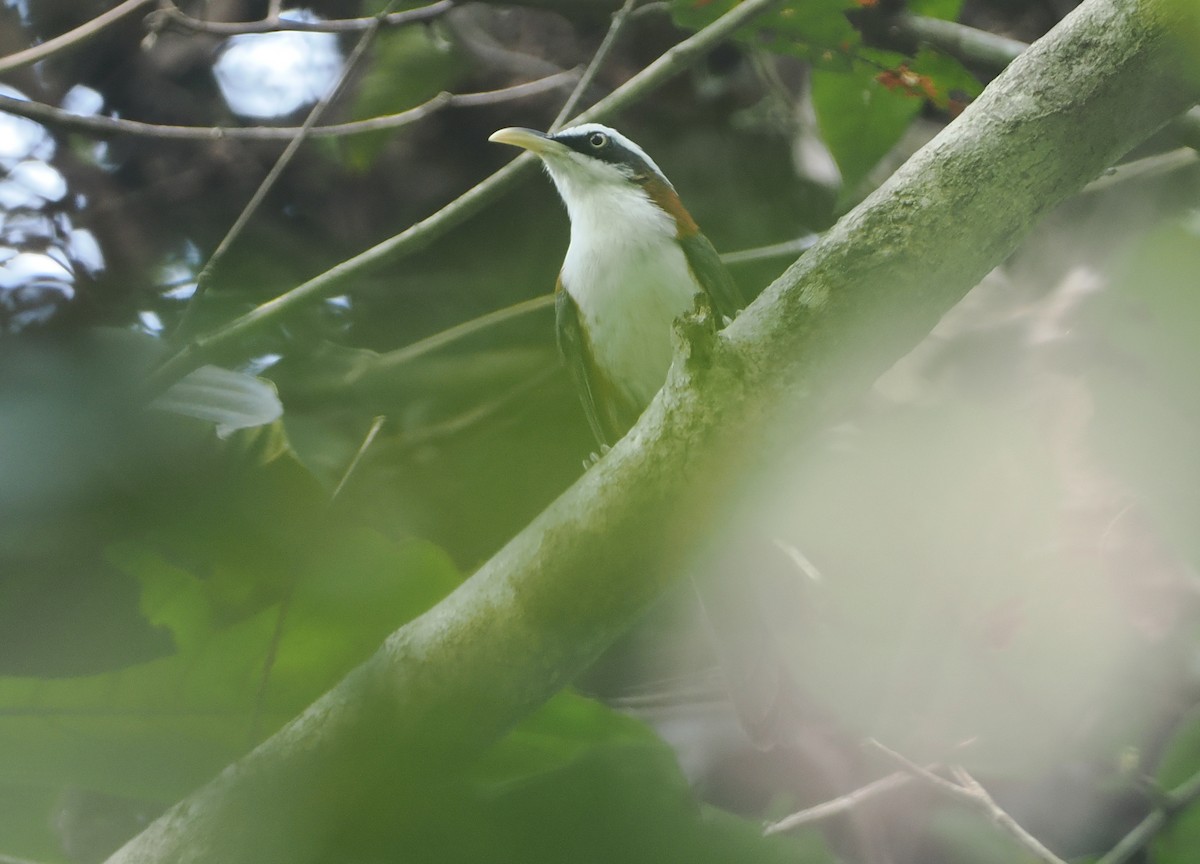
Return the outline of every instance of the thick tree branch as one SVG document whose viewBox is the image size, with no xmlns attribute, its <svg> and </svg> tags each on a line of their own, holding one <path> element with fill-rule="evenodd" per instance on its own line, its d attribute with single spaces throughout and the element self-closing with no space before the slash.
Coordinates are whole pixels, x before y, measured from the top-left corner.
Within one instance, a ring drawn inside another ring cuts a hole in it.
<svg viewBox="0 0 1200 864">
<path fill-rule="evenodd" d="M 1183 0 L 1088 0 L 1002 74 L 964 114 L 836 226 L 715 340 L 684 346 L 665 387 L 630 434 L 446 600 L 392 635 L 377 654 L 276 735 L 150 826 L 111 859 L 112 864 L 305 862 L 317 856 L 344 822 L 364 810 L 375 794 L 426 767 L 439 772 L 479 752 L 578 673 L 658 596 L 706 533 L 731 487 L 770 454 L 775 437 L 800 444 L 859 396 L 988 271 L 1007 256 L 1038 219 L 1197 98 L 1177 77 L 1187 58 L 1174 36 L 1193 12 Z"/>
</svg>

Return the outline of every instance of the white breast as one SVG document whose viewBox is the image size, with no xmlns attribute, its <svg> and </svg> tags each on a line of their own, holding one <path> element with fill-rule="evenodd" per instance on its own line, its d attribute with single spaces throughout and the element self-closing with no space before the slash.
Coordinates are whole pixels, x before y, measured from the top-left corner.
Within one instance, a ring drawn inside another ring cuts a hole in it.
<svg viewBox="0 0 1200 864">
<path fill-rule="evenodd" d="M 624 188 L 607 193 L 565 197 L 571 222 L 571 239 L 562 270 L 563 284 L 578 306 L 593 347 L 594 360 L 602 372 L 636 404 L 644 407 L 662 386 L 672 358 L 671 324 L 692 307 L 694 295 L 700 291 L 676 238 L 676 224 L 639 189 Z"/>
</svg>

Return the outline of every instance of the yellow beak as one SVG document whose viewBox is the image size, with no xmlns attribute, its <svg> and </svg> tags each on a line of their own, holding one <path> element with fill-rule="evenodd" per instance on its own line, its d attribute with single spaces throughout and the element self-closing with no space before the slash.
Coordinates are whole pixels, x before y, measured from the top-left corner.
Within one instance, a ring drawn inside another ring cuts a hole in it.
<svg viewBox="0 0 1200 864">
<path fill-rule="evenodd" d="M 558 143 L 551 139 L 544 133 L 532 129 L 520 127 L 507 127 L 499 130 L 490 135 L 488 140 L 493 142 L 512 145 L 532 152 L 539 155 L 543 154 L 552 149 Z"/>
</svg>

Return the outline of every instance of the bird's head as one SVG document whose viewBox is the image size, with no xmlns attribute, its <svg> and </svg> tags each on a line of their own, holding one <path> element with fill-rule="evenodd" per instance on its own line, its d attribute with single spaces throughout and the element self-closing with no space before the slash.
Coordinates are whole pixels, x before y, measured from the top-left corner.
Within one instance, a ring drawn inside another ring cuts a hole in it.
<svg viewBox="0 0 1200 864">
<path fill-rule="evenodd" d="M 511 127 L 498 130 L 489 137 L 490 141 L 512 145 L 528 150 L 541 159 L 573 217 L 577 208 L 602 206 L 609 201 L 616 208 L 624 207 L 632 199 L 649 200 L 674 219 L 680 234 L 695 232 L 695 224 L 680 203 L 674 188 L 653 160 L 636 144 L 617 131 L 601 124 L 586 123 L 549 134 L 526 128 Z"/>
</svg>

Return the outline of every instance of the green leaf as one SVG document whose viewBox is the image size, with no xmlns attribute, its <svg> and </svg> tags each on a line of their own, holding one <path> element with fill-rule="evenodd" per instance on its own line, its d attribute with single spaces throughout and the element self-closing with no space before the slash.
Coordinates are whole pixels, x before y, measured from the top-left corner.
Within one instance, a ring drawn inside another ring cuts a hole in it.
<svg viewBox="0 0 1200 864">
<path fill-rule="evenodd" d="M 906 5 L 908 10 L 911 14 L 925 16 L 947 20 L 956 20 L 963 5 L 963 0 L 910 0 Z"/>
<path fill-rule="evenodd" d="M 921 108 L 923 101 L 922 96 L 888 90 L 878 82 L 879 68 L 860 62 L 848 71 L 814 69 L 812 77 L 812 93 L 814 106 L 823 138 L 833 155 L 842 174 L 844 189 L 854 190 L 878 161 L 894 146 Z"/>
<path fill-rule="evenodd" d="M 958 60 L 948 55 L 935 51 L 922 49 L 908 66 L 912 71 L 924 77 L 933 91 L 929 96 L 931 102 L 941 109 L 945 110 L 951 107 L 952 102 L 964 103 L 974 99 L 982 92 L 982 84 Z"/>
<path fill-rule="evenodd" d="M 275 606 L 217 630 L 207 628 L 209 602 L 199 580 L 143 550 L 127 547 L 110 550 L 110 556 L 135 573 L 144 588 L 143 605 L 178 638 L 179 653 L 106 674 L 64 679 L 0 678 L 0 783 L 19 783 L 54 788 L 70 784 L 110 794 L 159 801 L 174 801 L 241 754 L 259 735 L 279 727 L 374 650 L 388 633 L 431 606 L 458 583 L 458 574 L 442 551 L 420 540 L 396 544 L 365 528 L 331 537 L 323 550 L 312 554 L 282 618 L 282 632 L 264 693 L 262 673 L 280 622 L 281 607 Z M 264 716 L 254 716 L 261 697 Z"/>
<path fill-rule="evenodd" d="M 121 543 L 107 548 L 105 556 L 109 562 L 137 580 L 141 585 L 140 606 L 142 614 L 152 625 L 168 629 L 177 648 L 182 651 L 195 650 L 213 631 L 213 611 L 202 581 L 180 568 L 173 566 L 156 553 L 131 543 Z"/>
<path fill-rule="evenodd" d="M 255 376 L 207 365 L 195 370 L 173 385 L 150 404 L 152 408 L 215 423 L 218 436 L 224 438 L 238 430 L 262 426 L 276 421 L 283 413 L 282 405 L 271 383 Z"/>
<path fill-rule="evenodd" d="M 851 0 L 793 0 L 774 11 L 759 17 L 739 33 L 737 37 L 760 48 L 815 60 L 830 59 L 830 55 L 844 55 L 860 43 L 859 35 L 846 18 L 845 12 L 857 5 Z M 738 0 L 673 0 L 671 10 L 674 21 L 679 27 L 700 30 L 737 5 Z"/>
<path fill-rule="evenodd" d="M 529 864 L 570 861 L 583 863 L 688 861 L 698 864 L 739 861 L 767 864 L 832 864 L 833 860 L 816 831 L 789 837 L 763 838 L 759 824 L 698 805 L 672 751 L 644 724 L 574 694 L 559 694 L 489 751 L 476 768 L 433 789 L 406 789 L 412 803 L 390 822 L 394 829 L 385 849 L 371 849 L 377 859 L 390 860 L 402 851 L 405 860 L 439 862 L 518 861 Z"/>
<path fill-rule="evenodd" d="M 402 112 L 426 101 L 442 91 L 452 89 L 464 68 L 464 63 L 438 25 L 385 29 L 377 35 L 373 60 L 359 87 L 352 113 L 352 119 L 365 119 Z M 337 144 L 349 167 L 359 170 L 367 169 L 382 147 L 396 132 L 384 131 L 354 136 Z"/>
</svg>

